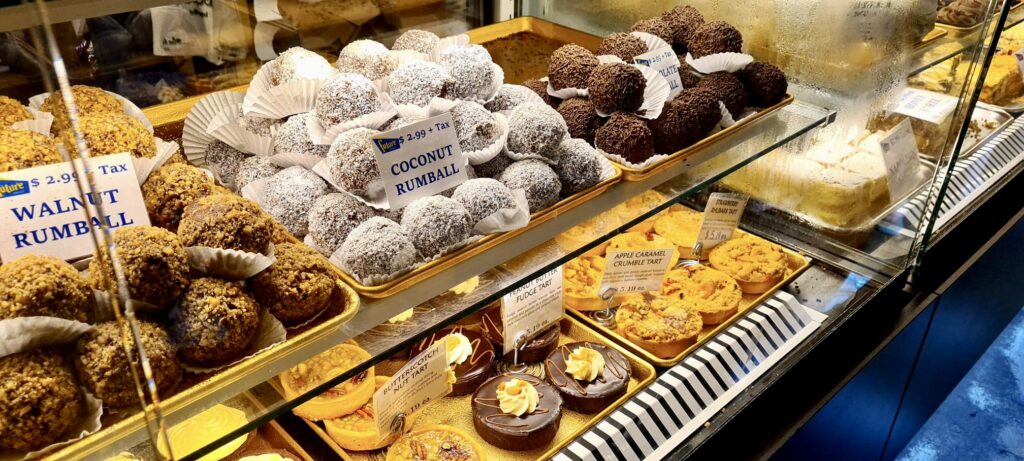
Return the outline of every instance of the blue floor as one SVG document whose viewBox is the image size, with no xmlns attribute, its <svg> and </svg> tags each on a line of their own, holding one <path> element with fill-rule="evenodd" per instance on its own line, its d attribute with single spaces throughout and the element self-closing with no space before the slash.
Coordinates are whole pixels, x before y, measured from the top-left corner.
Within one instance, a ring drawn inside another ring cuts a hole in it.
<svg viewBox="0 0 1024 461">
<path fill-rule="evenodd" d="M 921 461 L 954 459 L 963 460 L 1024 460 L 1024 310 L 1021 310 L 918 432 L 897 459 L 901 461 Z"/>
</svg>

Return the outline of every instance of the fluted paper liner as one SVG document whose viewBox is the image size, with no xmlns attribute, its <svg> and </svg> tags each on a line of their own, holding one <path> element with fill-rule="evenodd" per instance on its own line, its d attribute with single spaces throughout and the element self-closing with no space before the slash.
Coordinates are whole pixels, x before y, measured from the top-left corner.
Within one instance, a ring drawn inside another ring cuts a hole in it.
<svg viewBox="0 0 1024 461">
<path fill-rule="evenodd" d="M 659 117 L 666 101 L 668 101 L 671 90 L 667 81 L 660 73 L 649 67 L 637 64 L 629 64 L 641 71 L 646 81 L 644 93 L 644 100 L 640 107 L 635 113 L 642 118 L 654 120 Z M 595 111 L 602 117 L 609 117 L 611 114 L 604 113 L 595 107 Z"/>
<path fill-rule="evenodd" d="M 685 60 L 692 68 L 703 74 L 708 74 L 721 71 L 733 73 L 743 69 L 754 60 L 752 56 L 742 53 L 728 52 L 708 55 L 700 58 L 693 58 L 691 54 L 687 53 Z"/>
<path fill-rule="evenodd" d="M 661 38 L 655 35 L 645 32 L 639 32 L 635 31 L 630 33 L 630 34 L 637 37 L 643 41 L 648 51 L 649 52 L 664 48 L 672 50 L 671 45 Z"/>
<path fill-rule="evenodd" d="M 261 352 L 284 342 L 287 338 L 287 331 L 282 323 L 265 309 L 263 309 L 260 315 L 259 324 L 255 340 L 244 353 L 244 355 L 231 362 L 222 365 L 207 367 L 182 362 L 181 367 L 186 371 L 197 374 L 213 372 L 219 370 L 227 368 L 252 357 Z"/>
<path fill-rule="evenodd" d="M 272 61 L 263 65 L 253 78 L 242 102 L 242 110 L 245 115 L 254 115 L 266 118 L 279 119 L 292 115 L 313 110 L 317 94 L 323 81 L 319 80 L 296 80 L 275 86 L 271 85 L 270 68 Z"/>
<path fill-rule="evenodd" d="M 141 109 L 131 101 L 118 94 L 109 91 L 105 91 L 119 100 L 122 104 L 125 114 L 141 121 L 148 131 L 152 134 L 154 130 L 152 123 Z M 50 93 L 42 93 L 29 98 L 29 108 L 42 112 L 41 105 Z"/>
<path fill-rule="evenodd" d="M 201 246 L 186 247 L 186 252 L 189 257 L 189 264 L 192 269 L 206 276 L 212 276 L 228 280 L 244 280 L 254 276 L 271 266 L 276 260 L 274 253 L 273 245 L 271 245 L 267 255 L 247 252 L 231 249 L 216 248 Z"/>
<path fill-rule="evenodd" d="M 534 103 L 547 104 L 542 97 L 531 90 L 525 93 L 527 100 L 523 103 Z M 502 114 L 507 118 L 511 113 L 514 109 L 507 109 L 496 112 Z"/>
<path fill-rule="evenodd" d="M 458 34 L 452 36 L 441 38 L 431 56 L 431 60 L 440 63 L 442 52 L 450 48 L 466 46 L 470 45 L 470 37 L 466 34 Z"/>
<path fill-rule="evenodd" d="M 548 95 L 562 99 L 568 99 L 574 97 L 579 97 L 588 98 L 589 96 L 588 88 L 563 88 L 556 91 L 552 86 L 548 77 L 545 77 L 540 80 L 547 82 L 547 91 Z M 613 55 L 596 55 L 599 64 L 623 63 L 622 59 Z"/>
<path fill-rule="evenodd" d="M 27 130 L 48 136 L 52 136 L 50 131 L 54 116 L 47 112 L 43 112 L 30 107 L 26 109 L 33 115 L 33 119 L 16 122 L 10 126 L 13 129 Z"/>
<path fill-rule="evenodd" d="M 82 388 L 84 396 L 83 403 L 83 413 L 76 426 L 69 432 L 70 438 L 61 442 L 49 445 L 36 451 L 24 453 L 12 450 L 0 450 L 0 461 L 12 461 L 38 459 L 42 458 L 97 432 L 102 428 L 101 418 L 103 414 L 103 404 L 98 398 Z"/>
<path fill-rule="evenodd" d="M 155 138 L 156 144 L 156 153 L 154 157 L 150 158 L 137 157 L 133 156 L 132 159 L 137 178 L 140 185 L 146 181 L 151 173 L 162 166 L 178 151 L 179 147 L 177 143 L 172 141 L 165 141 L 160 138 Z"/>
<path fill-rule="evenodd" d="M 111 296 L 108 292 L 101 290 L 93 289 L 93 296 L 95 305 L 94 314 L 94 322 L 99 323 L 105 321 L 116 320 L 116 317 L 112 309 Z M 163 310 L 162 307 L 143 301 L 128 299 L 127 302 L 133 306 L 135 312 L 158 312 Z M 122 306 L 122 311 L 125 307 L 126 306 Z"/>
<path fill-rule="evenodd" d="M 189 111 L 185 119 L 182 135 L 182 144 L 185 155 L 190 163 L 199 166 L 205 165 L 205 154 L 207 146 L 211 143 L 214 137 L 206 131 L 217 115 L 223 112 L 240 109 L 244 97 L 244 93 L 233 91 L 218 91 L 202 97 Z"/>
<path fill-rule="evenodd" d="M 641 163 L 635 163 L 627 161 L 626 159 L 618 155 L 609 153 L 599 148 L 597 152 L 605 158 L 619 164 L 635 169 L 642 169 L 656 164 L 668 158 L 670 154 L 656 154 Z"/>
<path fill-rule="evenodd" d="M 724 129 L 733 126 L 736 122 L 728 110 L 726 106 L 723 101 L 718 101 L 722 117 L 718 125 L 719 128 Z"/>
<path fill-rule="evenodd" d="M 219 140 L 244 153 L 261 156 L 270 155 L 273 151 L 273 138 L 269 136 L 263 136 L 247 131 L 238 123 L 239 119 L 236 110 L 229 109 L 216 114 L 208 125 L 207 134 Z"/>
<path fill-rule="evenodd" d="M 323 179 L 336 190 L 346 194 L 356 199 L 366 205 L 379 210 L 389 210 L 390 206 L 383 185 L 383 181 L 380 179 L 381 185 L 378 194 L 369 197 L 360 195 L 347 190 L 335 181 L 328 162 L 325 158 L 314 165 L 311 170 Z"/>
<path fill-rule="evenodd" d="M 379 129 L 394 117 L 396 113 L 395 108 L 390 96 L 378 89 L 378 85 L 374 85 L 374 91 L 377 97 L 380 109 L 376 111 L 336 125 L 328 127 L 323 126 L 318 117 L 308 117 L 306 123 L 309 136 L 314 143 L 320 145 L 331 145 L 338 136 L 347 131 L 357 128 Z"/>
<path fill-rule="evenodd" d="M 262 198 L 266 184 L 269 178 L 259 178 L 259 179 L 252 181 L 242 188 L 239 192 L 242 197 L 260 204 L 263 208 Z"/>
<path fill-rule="evenodd" d="M 474 233 L 480 235 L 502 232 L 506 232 L 525 227 L 530 222 L 530 214 L 528 202 L 524 191 L 520 189 L 514 189 L 512 192 L 516 204 L 516 208 L 501 209 L 477 222 L 473 229 Z"/>
<path fill-rule="evenodd" d="M 282 168 L 287 168 L 293 166 L 300 166 L 306 169 L 312 169 L 314 165 L 324 160 L 324 157 L 313 154 L 307 154 L 295 152 L 285 152 L 274 154 L 269 156 L 269 160 L 276 165 Z"/>
<path fill-rule="evenodd" d="M 81 335 L 93 328 L 90 324 L 62 318 L 45 316 L 29 316 L 0 320 L 0 357 L 6 356 L 41 347 L 66 344 L 74 342 Z"/>
</svg>

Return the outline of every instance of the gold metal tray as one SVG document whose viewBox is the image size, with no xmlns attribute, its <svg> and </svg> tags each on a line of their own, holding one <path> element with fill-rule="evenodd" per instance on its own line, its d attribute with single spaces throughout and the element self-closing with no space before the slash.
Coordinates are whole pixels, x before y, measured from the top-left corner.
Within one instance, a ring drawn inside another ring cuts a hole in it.
<svg viewBox="0 0 1024 461">
<path fill-rule="evenodd" d="M 591 316 L 594 312 L 583 312 L 573 309 L 567 305 L 566 310 L 585 324 L 604 335 L 614 340 L 630 351 L 651 363 L 660 367 L 671 367 L 680 362 L 709 339 L 729 326 L 749 310 L 759 305 L 781 288 L 793 280 L 810 266 L 810 259 L 787 248 L 782 247 L 788 257 L 789 269 L 785 277 L 778 283 L 762 294 L 743 294 L 737 313 L 721 324 L 710 326 L 705 326 L 695 343 L 674 357 L 668 358 L 661 358 L 638 346 L 619 334 L 616 330 L 604 327 Z M 737 229 L 737 235 L 749 235 L 759 238 L 742 230 Z"/>
<path fill-rule="evenodd" d="M 914 47 L 917 49 L 923 48 L 927 46 L 937 40 L 947 35 L 948 31 L 940 27 L 935 27 L 922 38 Z"/>
<path fill-rule="evenodd" d="M 275 421 L 271 420 L 266 424 L 259 427 L 254 433 L 256 437 L 245 446 L 244 450 L 225 459 L 229 461 L 273 450 L 285 450 L 296 455 L 303 461 L 315 461 L 299 444 Z M 266 409 L 255 396 L 247 392 L 243 393 L 250 404 L 258 410 L 260 414 L 265 413 Z"/>
<path fill-rule="evenodd" d="M 473 437 L 484 450 L 488 460 L 529 460 L 548 459 L 574 440 L 654 380 L 656 373 L 653 366 L 619 345 L 609 340 L 578 320 L 567 315 L 560 322 L 561 332 L 560 344 L 581 341 L 586 341 L 603 344 L 620 352 L 631 365 L 632 373 L 626 394 L 599 413 L 587 415 L 563 408 L 563 414 L 558 432 L 549 446 L 528 451 L 514 452 L 496 448 L 478 437 L 473 425 L 470 403 L 473 395 L 444 398 L 432 404 L 415 418 L 412 429 L 423 426 L 439 424 L 453 426 Z M 364 452 L 347 451 L 336 444 L 326 432 L 322 423 L 306 421 L 310 428 L 345 461 L 369 461 L 382 459 L 386 449 Z M 378 375 L 387 376 L 396 371 L 403 365 L 405 361 L 391 360 L 379 364 L 376 369 Z M 279 384 L 272 379 L 272 386 L 280 392 Z"/>
</svg>

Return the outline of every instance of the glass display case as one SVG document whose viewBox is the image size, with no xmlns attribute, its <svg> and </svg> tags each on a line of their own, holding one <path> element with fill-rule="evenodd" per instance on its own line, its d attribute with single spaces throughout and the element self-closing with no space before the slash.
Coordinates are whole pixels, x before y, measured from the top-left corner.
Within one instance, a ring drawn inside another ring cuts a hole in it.
<svg viewBox="0 0 1024 461">
<path fill-rule="evenodd" d="M 0 103 L 0 200 L 8 212 L 1 220 L 0 367 L 11 370 L 0 393 L 0 454 L 15 459 L 233 459 L 272 453 L 307 460 L 314 444 L 347 459 L 429 459 L 433 452 L 458 459 L 582 459 L 588 452 L 619 459 L 692 454 L 781 373 L 889 286 L 912 284 L 925 253 L 977 202 L 1018 172 L 1020 101 L 1024 85 L 1015 54 L 1024 9 L 997 0 L 827 1 L 690 2 L 375 0 L 217 0 L 186 3 L 58 0 L 0 7 Z M 20 392 L 54 371 L 81 404 Z M 304 425 L 301 436 L 274 422 L 282 417 Z M 70 297 L 79 300 L 69 313 L 54 309 Z"/>
</svg>

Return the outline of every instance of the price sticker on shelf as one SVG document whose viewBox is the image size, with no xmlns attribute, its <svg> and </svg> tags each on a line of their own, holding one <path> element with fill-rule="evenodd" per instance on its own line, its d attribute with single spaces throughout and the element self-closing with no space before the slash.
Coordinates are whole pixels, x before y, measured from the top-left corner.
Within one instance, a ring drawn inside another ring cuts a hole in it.
<svg viewBox="0 0 1024 461">
<path fill-rule="evenodd" d="M 460 148 L 451 113 L 446 112 L 440 115 L 409 124 L 397 129 L 378 134 L 371 138 L 376 160 L 390 208 L 395 209 L 402 208 L 418 198 L 434 195 L 459 185 L 469 179 L 465 170 L 466 160 Z"/>
<path fill-rule="evenodd" d="M 421 409 L 432 401 L 447 395 L 451 389 L 448 380 L 448 363 L 446 355 L 446 347 L 444 341 L 436 341 L 435 343 L 413 358 L 379 389 L 374 393 L 371 404 L 378 433 L 384 435 L 401 429 L 402 417 L 406 417 Z"/>
<path fill-rule="evenodd" d="M 558 267 L 502 297 L 501 309 L 504 337 L 503 350 L 510 351 L 516 349 L 516 339 L 527 340 L 559 321 L 563 315 L 562 267 Z"/>
<path fill-rule="evenodd" d="M 635 56 L 634 63 L 648 67 L 658 72 L 668 82 L 670 89 L 669 99 L 672 99 L 682 91 L 682 84 L 679 72 L 680 62 L 674 51 L 670 48 L 660 48 Z"/>
<path fill-rule="evenodd" d="M 706 204 L 701 225 L 696 242 L 698 243 L 702 253 L 706 253 L 715 246 L 731 238 L 738 226 L 749 197 L 741 194 L 719 193 L 712 193 Z M 690 255 L 681 255 L 685 258 Z M 701 255 L 692 255 L 696 258 Z"/>
<path fill-rule="evenodd" d="M 935 124 L 941 124 L 954 110 L 958 102 L 957 98 L 939 93 L 913 88 L 906 88 L 900 94 L 888 107 L 888 111 L 896 113 Z"/>
<path fill-rule="evenodd" d="M 77 168 L 68 162 L 0 173 L 0 250 L 0 258 L 8 262 L 29 254 L 47 255 L 66 260 L 78 259 L 93 254 L 92 232 L 102 224 L 112 229 L 131 226 L 148 226 L 150 223 L 130 153 L 121 153 L 89 159 L 89 167 L 96 190 L 84 200 L 80 197 L 77 171 L 84 171 L 82 160 L 75 160 Z M 102 203 L 104 215 L 100 216 L 95 203 Z"/>
<path fill-rule="evenodd" d="M 885 133 L 879 141 L 888 177 L 888 186 L 891 199 L 895 199 L 909 192 L 915 186 L 920 165 L 920 160 L 917 149 L 916 140 L 912 131 L 910 121 L 905 119 L 892 129 Z"/>
<path fill-rule="evenodd" d="M 654 291 L 660 290 L 665 275 L 672 261 L 673 254 L 677 251 L 675 247 L 669 248 L 630 250 L 608 250 L 606 257 L 606 269 L 603 276 L 599 293 L 602 293 L 609 288 L 613 288 L 620 293 Z"/>
</svg>

